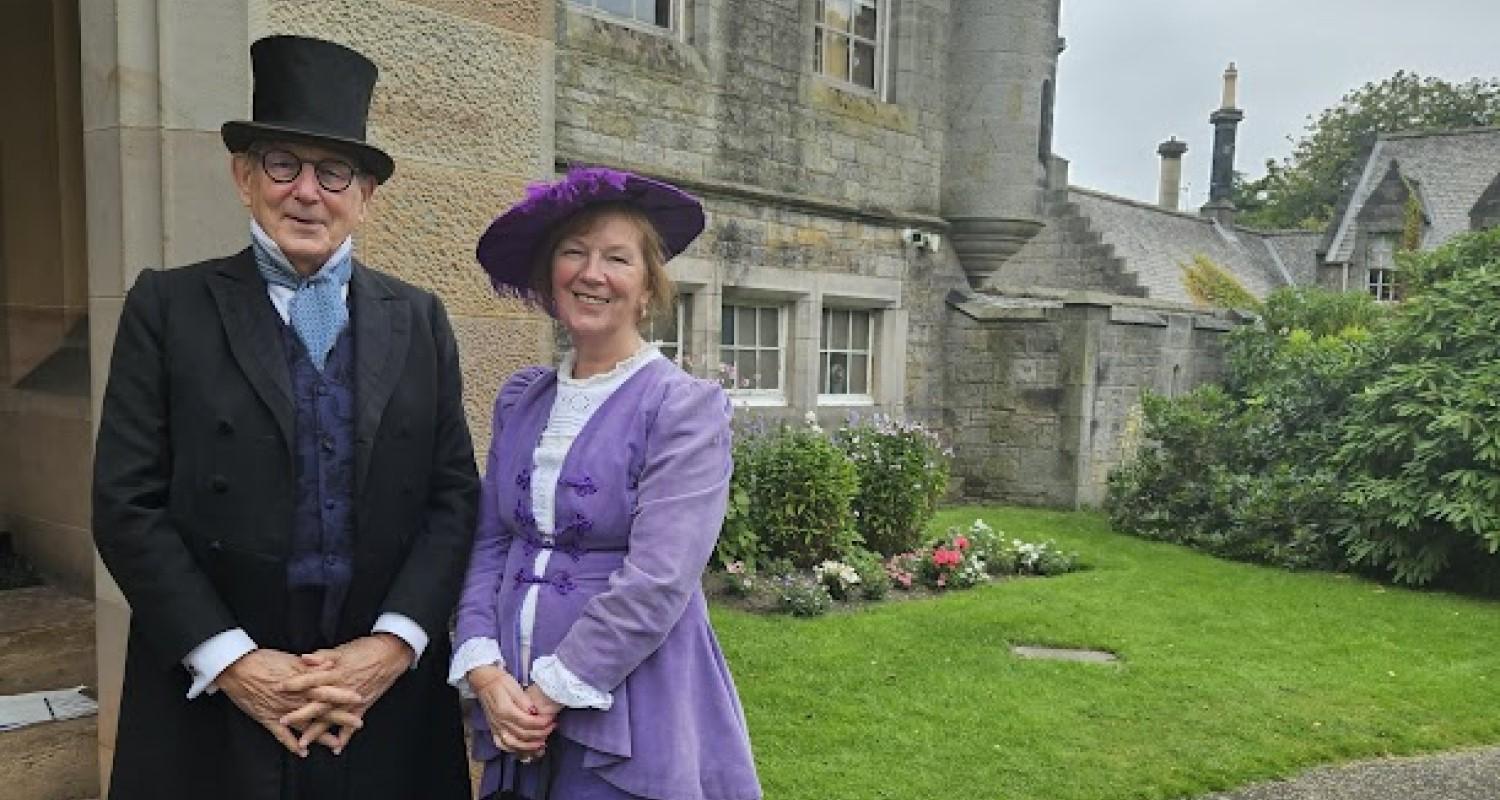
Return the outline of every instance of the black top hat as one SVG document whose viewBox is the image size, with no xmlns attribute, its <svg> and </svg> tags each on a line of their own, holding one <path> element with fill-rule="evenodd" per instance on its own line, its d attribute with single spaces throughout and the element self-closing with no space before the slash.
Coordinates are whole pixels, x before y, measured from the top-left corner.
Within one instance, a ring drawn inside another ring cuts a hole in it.
<svg viewBox="0 0 1500 800">
<path fill-rule="evenodd" d="M 254 78 L 253 121 L 230 121 L 222 124 L 221 135 L 230 152 L 241 153 L 258 140 L 287 140 L 327 146 L 348 152 L 357 159 L 360 168 L 383 184 L 395 170 L 390 156 L 365 141 L 367 112 L 378 73 L 376 65 L 360 53 L 337 43 L 297 36 L 275 36 L 258 39 L 250 48 Z"/>
</svg>

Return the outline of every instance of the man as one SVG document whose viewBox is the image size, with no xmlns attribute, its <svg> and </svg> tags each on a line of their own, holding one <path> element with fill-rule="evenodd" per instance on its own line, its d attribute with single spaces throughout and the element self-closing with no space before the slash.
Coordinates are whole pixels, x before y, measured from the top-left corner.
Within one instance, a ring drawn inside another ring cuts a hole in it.
<svg viewBox="0 0 1500 800">
<path fill-rule="evenodd" d="M 458 697 L 444 682 L 449 656 L 447 625 L 461 584 L 474 522 L 478 478 L 463 413 L 456 346 L 444 309 L 436 297 L 362 265 L 351 257 L 352 235 L 375 191 L 395 169 L 390 157 L 365 141 L 365 123 L 377 69 L 367 58 L 341 45 L 298 37 L 270 37 L 251 46 L 255 82 L 253 120 L 226 123 L 222 131 L 238 193 L 249 211 L 251 246 L 233 255 L 173 270 L 143 272 L 124 302 L 96 445 L 93 524 L 98 549 L 133 610 L 110 796 L 114 798 L 468 798 Z"/>
</svg>

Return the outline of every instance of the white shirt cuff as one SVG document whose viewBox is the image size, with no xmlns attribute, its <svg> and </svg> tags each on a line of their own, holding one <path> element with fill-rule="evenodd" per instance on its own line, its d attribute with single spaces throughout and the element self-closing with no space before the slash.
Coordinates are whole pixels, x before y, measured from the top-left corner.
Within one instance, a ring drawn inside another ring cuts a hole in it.
<svg viewBox="0 0 1500 800">
<path fill-rule="evenodd" d="M 613 699 L 610 693 L 601 691 L 585 683 L 574 674 L 554 655 L 539 657 L 534 663 L 531 676 L 544 693 L 554 701 L 568 708 L 587 708 L 608 711 L 612 706 Z"/>
<path fill-rule="evenodd" d="M 504 669 L 505 663 L 497 640 L 487 637 L 473 637 L 463 642 L 455 652 L 449 672 L 448 683 L 459 689 L 461 696 L 469 699 L 475 696 L 467 680 L 467 673 L 480 666 L 494 665 Z"/>
<path fill-rule="evenodd" d="M 183 664 L 193 679 L 186 696 L 190 701 L 204 693 L 213 694 L 218 690 L 214 683 L 222 672 L 245 655 L 257 649 L 257 645 L 242 628 L 234 628 L 215 635 L 194 648 L 183 660 Z"/>
<path fill-rule="evenodd" d="M 412 649 L 414 656 L 410 669 L 416 668 L 429 642 L 429 637 L 420 625 L 405 615 L 394 612 L 383 612 L 377 619 L 372 629 L 372 633 L 389 633 L 401 639 Z"/>
</svg>

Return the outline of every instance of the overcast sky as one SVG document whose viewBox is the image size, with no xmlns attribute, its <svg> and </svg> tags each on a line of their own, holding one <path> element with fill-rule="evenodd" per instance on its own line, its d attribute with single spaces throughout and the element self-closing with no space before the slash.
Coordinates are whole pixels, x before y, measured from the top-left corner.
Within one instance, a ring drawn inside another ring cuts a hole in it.
<svg viewBox="0 0 1500 800">
<path fill-rule="evenodd" d="M 1265 159 L 1286 157 L 1309 117 L 1336 103 L 1345 92 L 1403 69 L 1450 80 L 1500 76 L 1500 0 L 1062 0 L 1061 32 L 1068 42 L 1059 64 L 1054 150 L 1071 162 L 1071 183 L 1145 201 L 1156 201 L 1159 162 L 1155 147 L 1172 135 L 1190 144 L 1184 162 L 1185 206 L 1194 210 L 1206 200 L 1212 138 L 1208 115 L 1219 106 L 1223 69 L 1233 60 L 1240 71 L 1239 103 L 1246 116 L 1239 128 L 1236 168 L 1254 178 L 1264 174 Z"/>
</svg>

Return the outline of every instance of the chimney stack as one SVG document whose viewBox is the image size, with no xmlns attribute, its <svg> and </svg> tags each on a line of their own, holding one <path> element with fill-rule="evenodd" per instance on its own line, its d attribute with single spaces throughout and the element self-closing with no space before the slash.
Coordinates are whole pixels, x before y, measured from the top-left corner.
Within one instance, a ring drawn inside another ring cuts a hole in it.
<svg viewBox="0 0 1500 800">
<path fill-rule="evenodd" d="M 1173 211 L 1180 211 L 1180 191 L 1182 171 L 1182 157 L 1188 149 L 1187 143 L 1176 140 L 1175 136 L 1159 145 L 1157 152 L 1161 158 L 1159 196 L 1158 204 L 1161 208 Z"/>
<path fill-rule="evenodd" d="M 1221 107 L 1210 115 L 1210 121 L 1215 127 L 1211 174 L 1209 202 L 1201 209 L 1201 213 L 1215 218 L 1222 224 L 1229 225 L 1233 223 L 1235 208 L 1232 202 L 1232 195 L 1234 172 L 1235 142 L 1238 124 L 1244 119 L 1244 112 L 1236 107 L 1238 75 L 1235 65 L 1232 61 L 1224 73 Z"/>
</svg>

